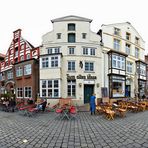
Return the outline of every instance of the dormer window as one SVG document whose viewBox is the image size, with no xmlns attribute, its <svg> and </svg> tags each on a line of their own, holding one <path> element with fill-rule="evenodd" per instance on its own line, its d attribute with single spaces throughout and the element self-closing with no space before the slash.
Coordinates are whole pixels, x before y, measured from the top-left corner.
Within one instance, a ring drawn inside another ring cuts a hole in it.
<svg viewBox="0 0 148 148">
<path fill-rule="evenodd" d="M 68 31 L 75 31 L 75 24 L 74 23 L 70 23 L 69 25 L 68 23 Z"/>
<path fill-rule="evenodd" d="M 118 28 L 114 28 L 114 35 L 120 36 L 120 31 L 122 31 Z"/>
</svg>

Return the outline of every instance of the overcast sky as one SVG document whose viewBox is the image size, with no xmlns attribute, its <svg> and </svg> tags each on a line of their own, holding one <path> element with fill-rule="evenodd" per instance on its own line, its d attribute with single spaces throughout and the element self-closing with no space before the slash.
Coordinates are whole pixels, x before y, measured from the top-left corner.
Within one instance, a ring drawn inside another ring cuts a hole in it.
<svg viewBox="0 0 148 148">
<path fill-rule="evenodd" d="M 91 24 L 91 30 L 96 32 L 100 29 L 102 24 L 106 24 L 115 23 L 125 22 L 129 21 L 134 26 L 145 41 L 146 42 L 145 47 L 147 55 L 148 51 L 148 15 L 147 17 L 148 11 L 148 0 L 72 0 L 15 0 L 4 0 L 0 2 L 0 52 L 4 54 L 6 53 L 13 37 L 13 31 L 19 28 L 22 29 L 22 36 L 32 44 L 35 46 L 40 46 L 42 41 L 41 39 L 42 35 L 52 30 L 52 24 L 50 20 L 60 17 L 71 15 L 75 15 L 88 18 L 93 20 Z"/>
</svg>

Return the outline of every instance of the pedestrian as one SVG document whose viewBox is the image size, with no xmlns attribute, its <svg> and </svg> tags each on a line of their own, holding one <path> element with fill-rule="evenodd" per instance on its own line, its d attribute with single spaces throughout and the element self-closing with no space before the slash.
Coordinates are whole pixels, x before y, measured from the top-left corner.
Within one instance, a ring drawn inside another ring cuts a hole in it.
<svg viewBox="0 0 148 148">
<path fill-rule="evenodd" d="M 95 100 L 96 98 L 96 94 L 92 94 L 92 96 L 90 98 L 90 107 L 91 115 L 95 114 L 96 106 Z"/>
</svg>

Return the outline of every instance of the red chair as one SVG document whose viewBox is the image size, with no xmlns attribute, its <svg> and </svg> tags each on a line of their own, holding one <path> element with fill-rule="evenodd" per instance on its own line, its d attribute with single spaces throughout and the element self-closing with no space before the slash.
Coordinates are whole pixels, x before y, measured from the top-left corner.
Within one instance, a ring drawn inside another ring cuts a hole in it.
<svg viewBox="0 0 148 148">
<path fill-rule="evenodd" d="M 70 118 L 72 119 L 74 119 L 72 118 L 77 119 L 77 108 L 73 106 L 70 108 Z"/>
<path fill-rule="evenodd" d="M 57 109 L 54 111 L 58 114 L 56 118 L 62 118 L 62 116 L 63 110 L 59 108 L 60 109 Z"/>
</svg>

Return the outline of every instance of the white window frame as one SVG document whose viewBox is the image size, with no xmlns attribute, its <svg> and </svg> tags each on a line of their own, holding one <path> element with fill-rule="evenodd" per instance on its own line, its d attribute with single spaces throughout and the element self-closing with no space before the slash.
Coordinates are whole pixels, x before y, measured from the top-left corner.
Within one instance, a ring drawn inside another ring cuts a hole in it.
<svg viewBox="0 0 148 148">
<path fill-rule="evenodd" d="M 146 76 L 146 65 L 142 64 L 140 64 L 140 75 L 142 76 Z"/>
<path fill-rule="evenodd" d="M 42 59 L 41 57 L 41 62 L 42 68 L 48 68 L 49 66 L 49 58 L 47 57 L 43 57 Z"/>
<path fill-rule="evenodd" d="M 114 39 L 114 49 L 118 51 L 120 50 L 120 42 L 122 42 L 118 39 Z"/>
<path fill-rule="evenodd" d="M 60 80 L 59 79 L 54 79 L 54 80 L 41 80 L 40 83 L 41 88 L 40 86 L 40 91 L 41 97 L 46 97 L 55 98 L 59 98 L 60 96 Z M 42 86 L 43 82 L 44 81 L 46 83 L 45 86 L 45 88 L 42 87 L 43 85 Z M 43 96 L 43 89 L 46 93 L 46 96 Z M 57 90 L 58 94 L 57 97 L 55 94 Z M 56 82 L 59 82 L 57 83 L 58 85 L 59 86 L 55 86 Z M 51 86 L 47 85 L 50 83 L 48 82 L 51 82 Z M 51 91 L 51 96 L 49 93 L 50 89 Z"/>
<path fill-rule="evenodd" d="M 18 87 L 17 89 L 16 87 L 17 98 L 23 98 L 23 88 L 22 87 Z M 22 96 L 20 95 L 21 93 L 19 92 L 22 92 Z"/>
<path fill-rule="evenodd" d="M 94 69 L 95 65 L 94 67 L 94 62 L 89 61 L 85 61 L 85 67 L 84 67 L 86 72 L 94 72 Z M 88 69 L 86 69 L 86 64 L 88 64 Z M 92 68 L 90 67 L 93 66 Z"/>
<path fill-rule="evenodd" d="M 50 60 L 51 66 L 50 64 L 51 68 L 59 67 L 59 57 L 57 56 L 52 56 L 51 58 L 50 56 Z"/>
<path fill-rule="evenodd" d="M 70 97 L 75 98 L 76 96 L 76 80 L 72 80 L 68 82 L 67 80 L 67 96 Z M 70 93 L 69 90 L 69 86 L 70 88 Z M 74 94 L 74 95 L 73 96 L 73 94 Z"/>
<path fill-rule="evenodd" d="M 126 48 L 126 52 L 129 56 L 131 54 L 130 51 L 131 53 L 130 49 L 131 45 L 126 43 L 125 48 Z"/>
<path fill-rule="evenodd" d="M 32 98 L 32 87 L 30 86 L 25 86 L 24 89 L 24 98 Z M 28 92 L 29 91 L 31 91 L 31 95 L 29 96 L 28 97 L 28 93 L 26 97 L 26 90 L 27 88 L 27 94 Z M 30 90 L 28 90 L 29 88 Z"/>
<path fill-rule="evenodd" d="M 127 72 L 128 73 L 133 73 L 133 63 L 129 61 L 127 61 L 127 70 L 126 68 Z"/>
<path fill-rule="evenodd" d="M 49 47 L 51 48 L 47 48 L 47 53 L 50 54 L 60 53 L 60 47 Z"/>
<path fill-rule="evenodd" d="M 76 66 L 75 61 L 68 61 L 68 71 L 75 71 L 76 68 L 74 67 Z"/>
<path fill-rule="evenodd" d="M 75 53 L 75 47 L 68 47 L 68 54 L 70 55 L 74 55 Z"/>
<path fill-rule="evenodd" d="M 139 58 L 140 51 L 139 48 L 135 47 L 135 57 L 138 58 Z"/>
<path fill-rule="evenodd" d="M 13 79 L 13 72 L 12 71 L 8 71 L 7 74 L 7 78 L 9 79 Z"/>
<path fill-rule="evenodd" d="M 24 75 L 31 75 L 32 73 L 32 71 L 31 64 L 28 64 L 24 66 Z"/>
<path fill-rule="evenodd" d="M 83 55 L 95 56 L 96 52 L 95 54 L 96 51 L 96 48 L 90 47 L 83 47 Z"/>
<path fill-rule="evenodd" d="M 16 70 L 16 77 L 19 77 L 23 75 L 23 68 L 21 67 L 17 67 Z"/>
<path fill-rule="evenodd" d="M 112 57 L 112 67 L 118 69 L 125 70 L 125 57 L 113 54 Z"/>
</svg>

